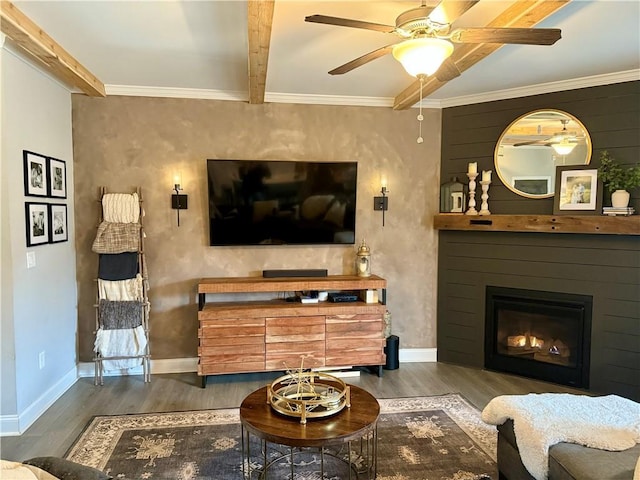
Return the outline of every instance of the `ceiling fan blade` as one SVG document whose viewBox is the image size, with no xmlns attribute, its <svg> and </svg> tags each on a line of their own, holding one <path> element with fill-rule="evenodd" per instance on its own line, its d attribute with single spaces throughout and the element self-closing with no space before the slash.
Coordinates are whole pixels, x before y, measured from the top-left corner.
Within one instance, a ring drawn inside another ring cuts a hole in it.
<svg viewBox="0 0 640 480">
<path fill-rule="evenodd" d="M 511 28 L 460 28 L 455 30 L 450 34 L 450 38 L 453 42 L 460 43 L 492 43 L 515 44 L 548 45 L 552 45 L 561 38 L 561 29 Z"/>
<path fill-rule="evenodd" d="M 444 25 L 453 23 L 457 19 L 476 4 L 480 0 L 442 0 L 437 6 L 429 15 L 429 20 L 436 23 Z"/>
<path fill-rule="evenodd" d="M 396 30 L 394 26 L 349 19 L 320 15 L 316 15 L 318 14 L 305 17 L 305 22 L 318 23 L 339 26 L 364 29 L 377 31 L 385 33 L 392 33 Z"/>
<path fill-rule="evenodd" d="M 439 68 L 434 74 L 437 79 L 442 82 L 446 82 L 458 77 L 461 73 L 453 60 L 449 56 L 442 64 Z"/>
<path fill-rule="evenodd" d="M 372 61 L 387 54 L 391 52 L 395 43 L 380 48 L 376 50 L 370 52 L 364 55 L 344 64 L 328 72 L 329 74 L 334 75 L 338 75 L 346 73 L 354 69 Z"/>
</svg>

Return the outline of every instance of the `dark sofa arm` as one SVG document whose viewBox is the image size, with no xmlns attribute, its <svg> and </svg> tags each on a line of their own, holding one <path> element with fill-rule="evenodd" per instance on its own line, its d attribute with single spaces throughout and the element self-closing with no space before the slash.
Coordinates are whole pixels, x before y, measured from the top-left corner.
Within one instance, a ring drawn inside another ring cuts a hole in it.
<svg viewBox="0 0 640 480">
<path fill-rule="evenodd" d="M 515 438 L 515 434 L 513 428 L 513 420 L 510 419 L 497 427 L 498 432 L 497 455 L 499 474 L 500 480 L 535 480 L 529 473 L 523 464 L 520 457 Z"/>
<path fill-rule="evenodd" d="M 79 464 L 59 457 L 36 457 L 28 460 L 21 463 L 34 466 L 39 468 L 62 480 L 111 480 L 112 477 L 97 469 Z"/>
</svg>

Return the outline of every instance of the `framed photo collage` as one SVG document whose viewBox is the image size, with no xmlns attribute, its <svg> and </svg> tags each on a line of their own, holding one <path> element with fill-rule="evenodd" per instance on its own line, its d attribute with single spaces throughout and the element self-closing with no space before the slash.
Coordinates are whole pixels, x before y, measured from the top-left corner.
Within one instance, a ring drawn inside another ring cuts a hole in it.
<svg viewBox="0 0 640 480">
<path fill-rule="evenodd" d="M 24 172 L 24 188 L 25 196 L 34 197 L 41 197 L 49 199 L 67 199 L 66 165 L 64 161 L 26 150 L 23 150 Z M 27 247 L 68 241 L 68 230 L 67 205 L 63 203 L 35 202 L 25 202 L 26 243 Z"/>
</svg>

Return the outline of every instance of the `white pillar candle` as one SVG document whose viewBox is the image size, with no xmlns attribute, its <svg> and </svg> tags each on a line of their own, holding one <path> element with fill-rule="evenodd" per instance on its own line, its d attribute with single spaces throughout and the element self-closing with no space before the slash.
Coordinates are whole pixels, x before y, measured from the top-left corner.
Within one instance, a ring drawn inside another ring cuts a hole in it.
<svg viewBox="0 0 640 480">
<path fill-rule="evenodd" d="M 468 164 L 468 173 L 471 174 L 477 174 L 477 162 L 473 162 Z"/>
<path fill-rule="evenodd" d="M 491 181 L 491 175 L 492 171 L 491 170 L 489 171 L 483 171 L 482 174 L 482 181 L 489 182 Z"/>
</svg>

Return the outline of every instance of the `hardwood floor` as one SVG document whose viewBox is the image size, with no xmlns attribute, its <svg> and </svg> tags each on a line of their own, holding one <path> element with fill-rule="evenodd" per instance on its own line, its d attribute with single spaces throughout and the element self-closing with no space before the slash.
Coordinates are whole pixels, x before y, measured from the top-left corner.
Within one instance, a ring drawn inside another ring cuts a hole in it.
<svg viewBox="0 0 640 480">
<path fill-rule="evenodd" d="M 19 461 L 38 456 L 63 456 L 94 415 L 194 410 L 238 407 L 245 396 L 268 383 L 280 374 L 275 373 L 265 374 L 228 375 L 209 377 L 206 390 L 200 387 L 200 378 L 194 373 L 180 374 L 153 375 L 151 383 L 145 384 L 141 376 L 121 377 L 105 377 L 104 386 L 93 386 L 93 378 L 81 378 L 59 399 L 21 436 L 0 438 L 0 456 L 7 460 Z M 494 397 L 500 395 L 551 392 L 585 393 L 583 391 L 509 375 L 441 363 L 405 363 L 396 370 L 385 370 L 382 377 L 363 371 L 359 377 L 344 378 L 346 382 L 360 386 L 380 398 L 388 398 L 439 395 L 449 393 L 460 393 L 480 410 Z"/>
</svg>

